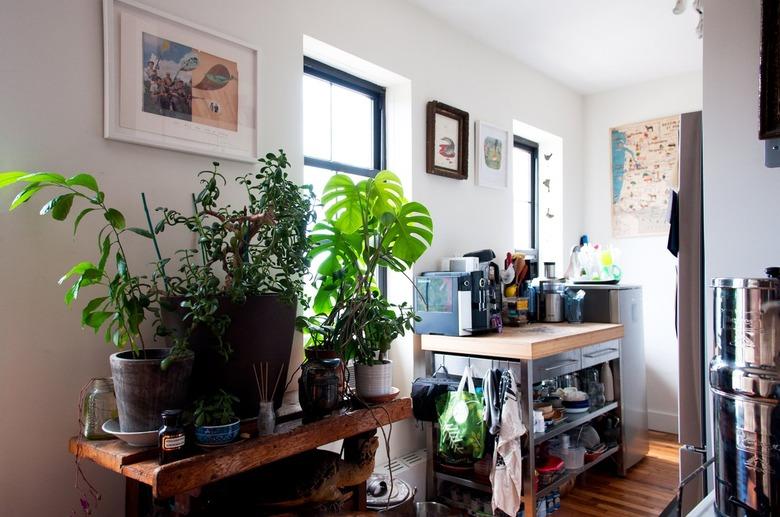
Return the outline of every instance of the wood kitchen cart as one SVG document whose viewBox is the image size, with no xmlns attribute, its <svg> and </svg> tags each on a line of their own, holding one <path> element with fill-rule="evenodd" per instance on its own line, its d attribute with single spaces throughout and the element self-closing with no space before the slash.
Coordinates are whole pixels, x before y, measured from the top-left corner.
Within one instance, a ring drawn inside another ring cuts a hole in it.
<svg viewBox="0 0 780 517">
<path fill-rule="evenodd" d="M 523 452 L 523 498 L 526 516 L 535 515 L 537 499 L 546 495 L 573 477 L 614 455 L 620 464 L 619 445 L 605 452 L 595 460 L 577 471 L 569 471 L 555 482 L 538 490 L 534 490 L 535 446 L 600 416 L 613 411 L 620 417 L 620 394 L 622 383 L 620 364 L 621 339 L 623 335 L 623 325 L 602 323 L 562 324 L 537 323 L 521 327 L 507 327 L 502 333 L 465 337 L 421 335 L 421 346 L 426 355 L 426 369 L 429 376 L 443 363 L 452 374 L 461 374 L 464 361 L 470 362 L 477 374 L 483 374 L 489 368 L 510 368 L 514 374 L 520 396 L 522 419 L 528 431 Z M 533 433 L 533 383 L 598 365 L 610 360 L 613 371 L 616 400 L 584 414 L 572 414 L 563 422 L 543 433 Z M 429 500 L 436 498 L 439 482 L 446 481 L 490 493 L 491 487 L 472 478 L 438 471 L 435 466 L 434 426 L 428 426 L 427 439 L 428 462 L 427 495 Z"/>
</svg>

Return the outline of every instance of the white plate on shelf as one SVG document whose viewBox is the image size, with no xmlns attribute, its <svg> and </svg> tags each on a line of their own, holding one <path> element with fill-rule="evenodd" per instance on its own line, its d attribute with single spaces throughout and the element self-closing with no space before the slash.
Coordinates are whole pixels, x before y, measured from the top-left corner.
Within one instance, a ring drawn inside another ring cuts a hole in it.
<svg viewBox="0 0 780 517">
<path fill-rule="evenodd" d="M 103 424 L 102 429 L 105 432 L 115 436 L 129 445 L 137 447 L 156 447 L 158 444 L 158 430 L 155 430 L 143 432 L 121 432 L 118 419 L 112 419 L 107 421 Z"/>
<path fill-rule="evenodd" d="M 581 408 L 565 408 L 566 413 L 569 414 L 574 414 L 585 413 L 589 411 L 591 407 L 585 407 Z"/>
</svg>

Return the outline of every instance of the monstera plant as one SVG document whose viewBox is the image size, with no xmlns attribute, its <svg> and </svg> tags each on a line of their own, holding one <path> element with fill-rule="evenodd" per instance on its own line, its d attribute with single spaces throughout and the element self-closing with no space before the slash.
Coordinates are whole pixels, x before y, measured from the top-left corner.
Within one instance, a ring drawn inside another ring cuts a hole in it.
<svg viewBox="0 0 780 517">
<path fill-rule="evenodd" d="M 335 174 L 325 186 L 321 199 L 326 217 L 315 225 L 310 236 L 311 245 L 310 258 L 317 267 L 316 292 L 312 305 L 314 315 L 298 317 L 298 326 L 307 337 L 307 346 L 334 351 L 345 361 L 355 359 L 358 395 L 375 396 L 386 395 L 389 391 L 391 364 L 384 356 L 394 338 L 411 329 L 415 315 L 410 305 L 390 303 L 379 290 L 377 279 L 380 267 L 403 273 L 411 267 L 430 246 L 433 236 L 433 222 L 425 205 L 405 199 L 400 179 L 391 171 L 381 171 L 374 177 L 354 183 L 348 175 Z M 373 388 L 369 374 L 382 376 L 383 386 Z"/>
</svg>

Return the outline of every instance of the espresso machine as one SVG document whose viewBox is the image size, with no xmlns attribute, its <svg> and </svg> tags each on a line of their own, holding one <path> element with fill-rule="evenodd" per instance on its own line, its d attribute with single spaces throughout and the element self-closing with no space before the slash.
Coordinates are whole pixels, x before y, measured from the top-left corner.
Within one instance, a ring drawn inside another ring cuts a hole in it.
<svg viewBox="0 0 780 517">
<path fill-rule="evenodd" d="M 715 354 L 710 364 L 709 373 L 710 389 L 713 395 L 713 425 L 715 464 L 715 509 L 720 516 L 780 516 L 780 268 L 767 268 L 767 278 L 718 278 L 713 280 L 714 305 Z"/>
</svg>

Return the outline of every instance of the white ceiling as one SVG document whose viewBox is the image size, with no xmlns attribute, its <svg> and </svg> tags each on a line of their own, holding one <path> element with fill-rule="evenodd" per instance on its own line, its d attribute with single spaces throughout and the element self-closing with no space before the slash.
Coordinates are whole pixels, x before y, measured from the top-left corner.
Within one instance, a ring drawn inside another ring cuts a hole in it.
<svg viewBox="0 0 780 517">
<path fill-rule="evenodd" d="M 590 94 L 650 80 L 702 69 L 702 44 L 695 31 L 699 15 L 690 7 L 681 15 L 673 15 L 674 0 L 409 0 L 456 28 L 469 34 L 487 45 L 504 51 L 530 66 L 583 94 Z"/>
</svg>

